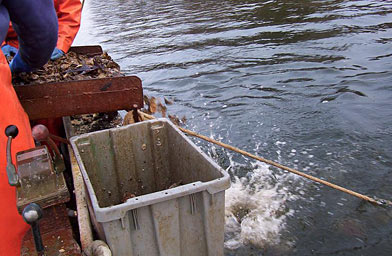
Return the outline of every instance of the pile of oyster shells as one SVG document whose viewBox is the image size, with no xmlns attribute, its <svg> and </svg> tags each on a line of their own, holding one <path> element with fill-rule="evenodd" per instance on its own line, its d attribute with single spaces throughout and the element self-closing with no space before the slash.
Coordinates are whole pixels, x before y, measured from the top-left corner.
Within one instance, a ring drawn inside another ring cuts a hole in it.
<svg viewBox="0 0 392 256">
<path fill-rule="evenodd" d="M 55 61 L 50 61 L 40 69 L 34 72 L 14 74 L 13 77 L 13 85 L 27 85 L 55 82 L 94 79 L 98 78 L 117 77 L 122 76 L 119 65 L 105 52 L 100 55 L 90 56 L 79 54 L 74 52 L 70 52 Z"/>
</svg>

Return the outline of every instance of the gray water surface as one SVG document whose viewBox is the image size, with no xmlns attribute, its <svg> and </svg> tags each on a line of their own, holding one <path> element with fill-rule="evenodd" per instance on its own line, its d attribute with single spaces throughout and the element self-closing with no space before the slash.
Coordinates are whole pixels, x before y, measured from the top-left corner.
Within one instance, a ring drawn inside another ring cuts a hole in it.
<svg viewBox="0 0 392 256">
<path fill-rule="evenodd" d="M 362 193 L 392 200 L 392 1 L 323 1 L 286 1 L 172 0 L 108 0 L 104 1 L 86 1 L 82 28 L 76 41 L 77 45 L 100 44 L 120 64 L 124 73 L 141 77 L 146 95 L 173 99 L 174 103 L 167 112 L 187 118 L 187 127 L 205 135 L 212 136 L 240 148 Z M 198 142 L 223 168 L 228 168 L 236 184 L 235 177 L 242 177 L 242 184 L 252 183 L 260 191 L 273 187 L 278 195 L 282 195 L 279 208 L 270 218 L 281 223 L 277 225 L 279 232 L 262 235 L 247 233 L 241 222 L 239 230 L 226 234 L 226 242 L 243 233 L 236 246 L 226 246 L 226 255 L 392 255 L 392 210 L 376 207 L 350 196 L 272 168 L 256 165 L 253 160 Z M 258 170 L 271 171 L 256 184 L 252 178 Z M 260 196 L 256 204 L 269 204 Z M 249 188 L 250 199 L 255 201 L 254 192 Z M 255 225 L 256 232 L 265 228 Z"/>
</svg>

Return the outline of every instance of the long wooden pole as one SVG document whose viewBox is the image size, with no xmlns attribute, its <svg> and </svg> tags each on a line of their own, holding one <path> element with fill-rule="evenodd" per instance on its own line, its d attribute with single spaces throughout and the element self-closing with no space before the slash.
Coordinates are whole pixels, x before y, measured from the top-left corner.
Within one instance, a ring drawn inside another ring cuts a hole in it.
<svg viewBox="0 0 392 256">
<path fill-rule="evenodd" d="M 383 206 L 387 205 L 391 206 L 392 202 L 388 200 L 380 199 L 373 198 L 345 188 L 327 181 L 321 179 L 304 173 L 294 169 L 264 158 L 257 156 L 245 151 L 235 147 L 215 140 L 203 135 L 197 133 L 193 131 L 188 130 L 181 127 L 178 127 L 181 131 L 187 134 L 204 140 L 241 154 L 246 156 L 268 164 L 287 171 L 303 177 L 316 182 L 327 186 L 343 192 L 377 205 L 383 205 Z M 146 119 L 150 120 L 156 118 L 152 116 L 139 111 L 139 114 Z"/>
<path fill-rule="evenodd" d="M 187 134 L 207 141 L 241 154 L 246 156 L 268 164 L 287 171 L 306 178 L 316 182 L 327 186 L 346 193 L 367 201 L 374 204 L 381 205 L 385 205 L 387 204 L 392 205 L 392 202 L 386 200 L 376 199 L 359 193 L 345 188 L 327 181 L 321 179 L 304 173 L 289 167 L 283 165 L 273 161 L 257 156 L 245 151 L 227 144 L 220 142 L 210 138 L 203 135 L 198 134 L 195 132 L 185 129 L 181 127 L 177 127 L 182 131 Z"/>
</svg>

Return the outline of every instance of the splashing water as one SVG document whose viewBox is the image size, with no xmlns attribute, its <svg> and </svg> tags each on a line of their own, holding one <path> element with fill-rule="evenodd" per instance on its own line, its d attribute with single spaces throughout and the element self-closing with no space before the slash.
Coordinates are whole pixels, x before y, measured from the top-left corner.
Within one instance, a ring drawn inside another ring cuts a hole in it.
<svg viewBox="0 0 392 256">
<path fill-rule="evenodd" d="M 261 249 L 283 243 L 281 242 L 281 235 L 285 228 L 287 218 L 294 215 L 294 210 L 289 208 L 288 203 L 302 198 L 296 190 L 303 187 L 303 182 L 299 184 L 300 186 L 293 189 L 294 184 L 297 184 L 298 176 L 287 172 L 276 169 L 271 169 L 269 165 L 258 161 L 254 161 L 246 158 L 245 163 L 236 158 L 236 153 L 229 151 L 222 152 L 220 147 L 211 144 L 207 144 L 206 153 L 219 163 L 223 159 L 228 160 L 229 167 L 226 169 L 232 178 L 231 187 L 226 191 L 225 198 L 225 241 L 224 245 L 226 249 L 235 251 L 245 245 L 249 245 Z M 211 132 L 208 136 L 218 141 L 223 139 L 224 135 Z M 254 146 L 253 152 L 259 152 L 260 148 L 266 146 L 261 142 L 257 142 Z M 284 242 L 288 247 L 292 247 L 293 242 L 285 240 Z M 286 145 L 285 142 L 275 141 L 277 145 Z M 277 150 L 278 161 L 281 157 L 281 150 Z M 201 141 L 194 141 L 197 145 L 201 146 Z M 214 128 L 215 124 L 210 122 L 210 127 Z"/>
<path fill-rule="evenodd" d="M 280 242 L 280 232 L 285 226 L 286 217 L 293 215 L 294 211 L 289 209 L 285 203 L 289 200 L 295 200 L 299 197 L 293 195 L 284 187 L 282 182 L 288 179 L 292 175 L 283 173 L 280 175 L 273 174 L 266 164 L 260 163 L 252 163 L 254 170 L 245 177 L 241 177 L 235 176 L 231 188 L 226 191 L 226 199 L 225 218 L 226 222 L 225 243 L 225 249 L 234 250 L 244 245 L 249 244 L 261 248 L 270 245 L 276 244 Z M 232 162 L 232 167 L 237 166 L 240 164 Z"/>
</svg>

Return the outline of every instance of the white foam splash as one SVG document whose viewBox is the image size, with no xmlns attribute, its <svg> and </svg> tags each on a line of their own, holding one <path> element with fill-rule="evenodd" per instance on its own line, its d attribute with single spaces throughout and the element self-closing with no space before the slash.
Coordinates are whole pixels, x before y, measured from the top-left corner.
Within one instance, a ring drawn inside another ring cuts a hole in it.
<svg viewBox="0 0 392 256">
<path fill-rule="evenodd" d="M 226 199 L 225 216 L 226 220 L 225 233 L 225 248 L 234 250 L 246 244 L 251 244 L 260 248 L 270 245 L 276 244 L 280 242 L 280 232 L 285 226 L 287 216 L 292 215 L 293 211 L 288 209 L 285 203 L 288 200 L 292 200 L 297 199 L 286 188 L 282 186 L 282 182 L 287 179 L 290 174 L 283 174 L 278 177 L 269 169 L 267 165 L 260 163 L 253 164 L 255 168 L 251 174 L 246 177 L 240 178 L 236 178 L 232 184 L 231 188 L 226 191 Z"/>
<path fill-rule="evenodd" d="M 225 249 L 234 250 L 249 244 L 259 248 L 264 248 L 268 246 L 276 245 L 280 243 L 281 232 L 285 229 L 287 217 L 294 215 L 294 210 L 288 208 L 286 202 L 299 199 L 301 195 L 294 195 L 288 191 L 293 189 L 293 182 L 298 178 L 294 175 L 284 171 L 278 172 L 270 170 L 269 166 L 261 162 L 247 162 L 243 164 L 233 160 L 235 154 L 229 151 L 225 151 L 231 164 L 229 168 L 235 178 L 230 188 L 226 190 L 225 201 Z M 210 145 L 208 152 L 210 157 L 217 159 L 223 157 L 217 153 L 216 145 Z M 249 164 L 253 168 L 245 177 L 241 177 L 244 173 L 240 174 L 241 170 L 249 168 Z M 267 143 L 256 143 L 254 151 L 258 152 L 260 147 L 265 147 Z M 221 136 L 211 133 L 210 137 L 222 140 Z M 276 145 L 285 146 L 287 143 L 278 141 Z M 286 241 L 286 245 L 292 246 L 291 242 Z M 292 151 L 297 153 L 297 149 Z M 280 150 L 278 154 L 280 158 Z"/>
</svg>

